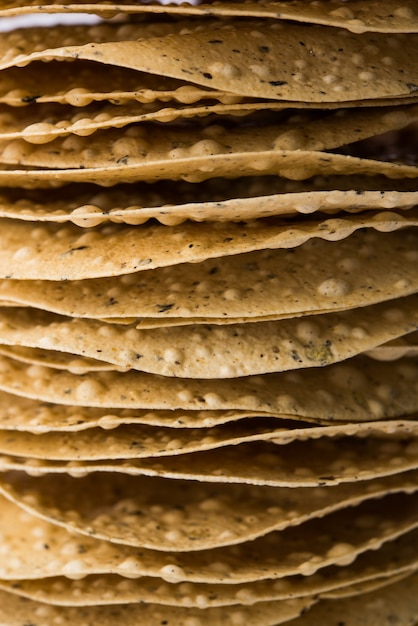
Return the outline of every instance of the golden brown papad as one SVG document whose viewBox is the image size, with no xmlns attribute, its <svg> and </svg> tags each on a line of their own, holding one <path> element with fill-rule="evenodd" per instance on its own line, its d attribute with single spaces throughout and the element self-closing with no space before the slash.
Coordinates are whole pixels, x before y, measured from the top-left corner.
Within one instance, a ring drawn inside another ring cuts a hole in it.
<svg viewBox="0 0 418 626">
<path fill-rule="evenodd" d="M 235 584 L 267 579 L 275 579 L 297 574 L 310 575 L 330 564 L 351 564 L 358 555 L 382 545 L 416 528 L 418 517 L 412 496 L 401 494 L 390 494 L 379 500 L 368 501 L 352 508 L 348 518 L 346 511 L 331 513 L 322 518 L 305 521 L 302 527 L 307 534 L 318 533 L 314 549 L 311 541 L 299 527 L 291 527 L 239 545 L 192 552 L 165 552 L 114 544 L 83 536 L 72 536 L 64 529 L 27 514 L 7 500 L 2 501 L 3 516 L 1 522 L 3 552 L 19 555 L 19 560 L 4 561 L 0 569 L 2 579 L 35 579 L 63 575 L 76 579 L 89 574 L 112 573 L 128 577 L 153 576 L 171 582 L 195 582 Z M 41 536 L 42 546 L 37 543 L 25 547 L 27 535 Z M 385 524 L 378 523 L 386 505 L 391 511 L 385 517 Z M 337 542 L 332 531 L 339 524 L 339 534 Z M 369 522 L 363 523 L 366 515 Z"/>
<path fill-rule="evenodd" d="M 88 360 L 84 366 L 85 372 L 107 368 L 94 367 L 95 359 L 115 365 L 113 369 L 124 370 L 130 369 L 168 376 L 191 378 L 228 378 L 328 365 L 349 358 L 418 329 L 418 294 L 368 307 L 341 312 L 276 321 L 216 326 L 203 325 L 141 330 L 134 325 L 103 324 L 94 320 L 78 320 L 28 308 L 5 308 L 0 311 L 0 345 L 19 346 L 66 353 L 68 369 L 76 373 L 83 373 L 83 362 L 71 365 L 71 359 L 79 356 L 93 359 L 91 368 Z M 48 366 L 47 352 L 38 363 Z"/>
<path fill-rule="evenodd" d="M 393 6 L 389 0 L 369 2 L 362 0 L 356 0 L 348 7 L 340 0 L 331 2 L 327 5 L 307 3 L 299 0 L 294 1 L 290 4 L 279 0 L 274 1 L 242 2 L 201 3 L 197 6 L 187 3 L 163 5 L 158 2 L 149 2 L 143 5 L 135 3 L 130 0 L 120 0 L 116 3 L 108 2 L 89 2 L 85 0 L 76 0 L 70 3 L 64 3 L 60 0 L 54 0 L 46 4 L 41 0 L 30 0 L 23 4 L 15 0 L 7 0 L 0 11 L 0 16 L 13 16 L 39 12 L 46 13 L 60 13 L 83 12 L 99 14 L 107 17 L 123 13 L 145 13 L 175 15 L 194 15 L 204 17 L 209 15 L 242 17 L 249 16 L 291 20 L 342 27 L 356 33 L 368 31 L 385 32 L 418 32 L 418 19 L 414 10 L 416 6 L 413 0 L 404 0 L 401 7 L 393 10 Z"/>
<path fill-rule="evenodd" d="M 412 140 L 415 135 L 415 123 L 418 117 L 418 108 L 416 104 L 403 107 L 351 108 L 326 111 L 284 109 L 283 104 L 264 101 L 250 104 L 212 105 L 166 109 L 157 104 L 102 107 L 98 110 L 114 111 L 103 116 L 110 127 L 95 133 L 91 140 L 84 137 L 95 131 L 95 124 L 102 123 L 100 114 L 90 120 L 88 107 L 81 112 L 68 107 L 45 105 L 19 110 L 21 130 L 13 141 L 6 141 L 9 137 L 0 142 L 0 158 L 4 164 L 20 164 L 67 169 L 74 167 L 97 168 L 121 163 L 125 165 L 139 159 L 158 162 L 178 158 L 195 157 L 197 170 L 200 164 L 199 157 L 210 155 L 289 151 L 296 150 L 347 153 L 347 146 L 368 140 L 384 138 L 386 133 L 402 130 L 411 133 L 412 137 L 401 135 L 399 140 Z M 3 107 L 0 126 L 9 130 L 14 118 Z M 384 144 L 372 154 L 380 161 L 395 161 L 385 155 Z M 141 122 L 133 125 L 135 108 L 149 113 Z M 165 122 L 167 116 L 178 123 L 169 126 L 150 124 L 153 121 Z M 180 117 L 191 118 L 194 124 L 183 125 Z M 204 118 L 212 109 L 219 114 L 210 117 L 208 122 Z M 117 111 L 125 111 L 126 123 L 117 115 Z M 27 145 L 28 140 L 34 144 L 46 143 L 49 137 L 52 145 Z M 363 143 L 363 151 L 367 157 L 367 144 Z M 92 109 L 94 116 L 99 108 L 96 104 Z M 396 136 L 390 142 L 397 146 Z M 242 116 L 247 113 L 248 117 L 242 122 Z M 37 118 L 29 114 L 34 111 Z M 255 114 L 249 115 L 252 108 Z M 66 112 L 70 120 L 65 119 Z M 112 119 L 116 122 L 112 128 Z"/>
<path fill-rule="evenodd" d="M 13 67 L 2 71 L 2 80 L 0 86 L 0 103 L 16 107 L 23 107 L 39 103 L 52 103 L 67 104 L 77 107 L 85 107 L 94 102 L 108 102 L 119 105 L 132 102 L 149 103 L 157 101 L 190 105 L 205 100 L 226 104 L 235 104 L 249 100 L 226 90 L 217 90 L 190 84 L 183 80 L 153 75 L 115 66 L 98 66 L 90 61 L 78 62 L 75 66 L 68 64 L 65 74 L 59 61 L 50 61 L 47 65 L 43 64 L 30 65 L 26 67 Z M 343 102 L 345 107 L 387 106 L 416 103 L 416 97 L 413 92 L 410 96 L 388 97 L 369 100 L 352 100 Z M 320 107 L 326 109 L 339 108 L 339 102 L 316 103 L 291 101 L 280 101 L 284 106 L 304 109 Z"/>
<path fill-rule="evenodd" d="M 341 485 L 336 488 L 313 487 L 296 489 L 274 488 L 243 485 L 221 485 L 125 476 L 97 474 L 79 478 L 52 475 L 35 478 L 22 473 L 2 474 L 0 481 L 1 493 L 29 513 L 75 532 L 117 543 L 166 551 L 192 551 L 242 543 L 274 531 L 298 525 L 310 519 L 344 509 L 350 516 L 350 508 L 364 501 L 393 493 L 414 493 L 417 489 L 417 472 L 407 472 L 395 476 L 369 481 L 365 484 Z"/>
<path fill-rule="evenodd" d="M 39 144 L 51 143 L 55 138 L 69 135 L 88 136 L 99 130 L 121 128 L 128 125 L 154 122 L 182 124 L 186 120 L 192 120 L 197 124 L 196 134 L 200 131 L 207 116 L 211 116 L 209 122 L 239 122 L 249 124 L 259 121 L 264 125 L 274 114 L 274 124 L 270 132 L 277 135 L 273 147 L 285 149 L 328 149 L 360 141 L 374 136 L 404 128 L 418 119 L 417 105 L 338 109 L 336 112 L 308 110 L 303 112 L 293 108 L 287 103 L 262 100 L 255 102 L 235 104 L 214 104 L 208 100 L 193 106 L 165 106 L 158 102 L 145 104 L 135 103 L 124 105 L 91 105 L 79 109 L 69 106 L 46 104 L 38 104 L 34 107 L 18 109 L 12 116 L 9 107 L 0 107 L 0 141 L 22 139 L 30 143 Z M 185 141 L 189 135 L 183 128 Z M 157 131 L 156 142 L 159 136 Z"/>
<path fill-rule="evenodd" d="M 412 165 L 386 162 L 347 155 L 298 150 L 288 151 L 279 150 L 249 153 L 219 154 L 200 156 L 197 169 L 193 169 L 192 164 L 196 157 L 181 157 L 174 160 L 148 161 L 141 158 L 130 164 L 125 164 L 125 155 L 118 155 L 113 161 L 120 159 L 119 164 L 114 166 L 86 167 L 82 163 L 72 169 L 47 169 L 36 166 L 23 165 L 18 169 L 8 163 L 1 165 L 0 174 L 0 185 L 7 187 L 21 187 L 27 189 L 59 187 L 71 183 L 92 183 L 103 186 L 143 181 L 152 183 L 164 179 L 183 180 L 194 183 L 221 176 L 232 178 L 257 175 L 277 175 L 296 180 L 306 179 L 319 175 L 383 175 L 393 179 L 414 178 L 418 177 L 418 166 Z M 17 146 L 17 153 L 23 162 L 22 146 Z M 203 139 L 203 145 L 198 146 L 198 150 L 206 151 L 207 144 Z M 25 142 L 25 151 L 33 147 Z M 102 150 L 109 150 L 111 146 L 106 146 Z M 211 151 L 213 144 L 209 143 Z M 214 149 L 218 151 L 217 144 Z"/>
<path fill-rule="evenodd" d="M 369 421 L 373 419 L 392 418 L 415 414 L 417 410 L 416 384 L 417 366 L 416 359 L 407 358 L 392 362 L 379 362 L 363 357 L 355 357 L 347 363 L 340 363 L 321 368 L 312 368 L 297 372 L 286 372 L 222 380 L 184 379 L 158 376 L 134 371 L 124 372 L 90 372 L 83 375 L 77 375 L 40 366 L 30 366 L 2 357 L 0 361 L 0 388 L 9 393 L 42 401 L 74 406 L 135 409 L 234 410 L 280 414 L 287 417 L 295 416 L 340 421 Z M 54 386 L 49 385 L 53 376 Z"/>
<path fill-rule="evenodd" d="M 85 626 L 93 626 L 98 623 L 108 626 L 116 626 L 122 620 L 144 623 L 150 626 L 160 626 L 162 622 L 167 621 L 174 626 L 182 626 L 186 624 L 204 626 L 221 626 L 224 622 L 224 608 L 211 608 L 203 610 L 196 608 L 165 607 L 158 604 L 135 604 L 110 610 L 109 607 L 69 608 L 64 609 L 45 605 L 16 596 L 11 598 L 9 594 L 2 592 L 1 597 L 5 605 L 0 611 L 0 619 L 7 619 L 10 626 L 20 626 L 23 620 L 32 619 L 37 616 L 70 625 L 78 621 Z M 305 599 L 261 603 L 261 605 L 228 607 L 228 616 L 238 624 L 246 624 L 248 619 L 255 626 L 275 626 L 293 619 L 314 602 L 310 597 Z"/>
<path fill-rule="evenodd" d="M 174 430 L 167 428 L 136 425 L 121 425 L 109 432 L 102 428 L 84 429 L 77 433 L 49 432 L 43 434 L 17 431 L 11 434 L 10 429 L 0 430 L 0 451 L 4 454 L 32 458 L 66 460 L 131 459 L 155 457 L 167 457 L 228 447 L 233 459 L 241 461 L 240 448 L 230 447 L 245 443 L 260 442 L 271 442 L 281 445 L 291 444 L 291 452 L 279 451 L 273 446 L 261 444 L 261 450 L 265 449 L 287 461 L 292 450 L 296 456 L 293 462 L 300 462 L 300 455 L 307 445 L 294 442 L 322 440 L 312 445 L 314 463 L 318 459 L 316 448 L 323 449 L 329 460 L 340 443 L 342 449 L 349 449 L 351 444 L 355 452 L 360 445 L 357 440 L 366 436 L 370 439 L 369 444 L 385 455 L 385 439 L 390 438 L 394 440 L 393 450 L 403 448 L 398 439 L 407 439 L 407 456 L 411 456 L 414 446 L 414 439 L 418 434 L 418 422 L 413 419 L 394 420 L 349 424 L 314 426 L 310 424 L 292 424 L 258 416 L 257 419 L 242 420 L 237 424 L 225 425 L 221 428 Z M 257 449 L 257 445 L 245 445 L 245 449 Z M 338 442 L 326 443 L 327 438 L 335 438 Z M 252 473 L 256 473 L 256 468 L 252 468 Z M 228 457 L 228 450 L 224 451 Z"/>
<path fill-rule="evenodd" d="M 252 411 L 204 410 L 200 411 L 168 410 L 116 410 L 51 404 L 0 392 L 0 423 L 2 429 L 41 433 L 53 431 L 71 432 L 98 427 L 108 430 L 113 429 L 122 424 L 139 424 L 180 429 L 187 428 L 209 428 L 251 417 L 260 416 L 259 412 Z M 285 416 L 276 415 L 283 426 L 297 426 L 303 427 L 303 420 L 288 420 Z"/>
<path fill-rule="evenodd" d="M 365 446 L 349 438 L 341 437 L 338 442 L 325 440 L 310 442 L 303 441 L 290 444 L 282 449 L 273 443 L 265 442 L 242 443 L 238 446 L 225 446 L 222 450 L 222 463 L 220 467 L 219 450 L 211 450 L 160 458 L 150 458 L 108 459 L 92 461 L 53 461 L 27 457 L 0 456 L 0 466 L 3 471 L 22 470 L 36 476 L 54 473 L 79 477 L 95 472 L 113 472 L 135 476 L 144 476 L 191 480 L 216 483 L 244 483 L 277 487 L 310 487 L 324 485 L 334 485 L 392 475 L 417 468 L 415 438 L 405 439 L 404 443 L 386 441 L 381 438 L 371 438 Z M 376 462 L 362 458 L 365 452 L 378 457 Z M 248 467 L 248 457 L 257 460 L 258 467 Z M 337 456 L 340 448 L 342 457 Z"/>
<path fill-rule="evenodd" d="M 143 5 L 134 3 L 130 0 L 121 0 L 117 3 L 107 2 L 90 2 L 79 0 L 64 4 L 61 0 L 55 0 L 46 3 L 42 0 L 26 1 L 23 5 L 15 0 L 7 0 L 0 11 L 0 15 L 5 17 L 10 16 L 23 15 L 27 13 L 58 13 L 87 12 L 109 17 L 123 13 L 145 13 L 175 15 L 192 15 L 203 17 L 210 15 L 222 16 L 275 18 L 345 28 L 356 33 L 371 31 L 388 33 L 393 32 L 418 32 L 418 20 L 414 10 L 416 6 L 413 0 L 404 0 L 401 7 L 394 10 L 392 4 L 387 0 L 376 2 L 366 2 L 362 0 L 356 0 L 346 7 L 336 0 L 331 1 L 325 6 L 296 0 L 291 4 L 277 0 L 273 2 L 224 2 L 220 3 L 204 2 L 197 5 L 187 3 L 163 5 L 158 2 L 149 2 Z"/>
<path fill-rule="evenodd" d="M 290 24 L 282 25 L 276 21 L 262 20 L 247 20 L 241 23 L 224 20 L 221 27 L 215 20 L 209 20 L 206 28 L 193 27 L 190 19 L 188 28 L 180 32 L 184 25 L 183 21 L 156 23 L 161 32 L 155 36 L 145 24 L 142 30 L 134 31 L 135 24 L 126 31 L 120 26 L 115 38 L 125 41 L 79 45 L 71 32 L 72 45 L 61 47 L 62 43 L 56 35 L 48 42 L 38 29 L 33 29 L 33 42 L 26 35 L 23 43 L 20 32 L 15 35 L 15 45 L 23 46 L 23 50 L 13 49 L 5 37 L 4 45 L 7 52 L 0 65 L 4 69 L 18 64 L 22 66 L 36 60 L 71 59 L 90 60 L 184 80 L 185 76 L 191 83 L 223 90 L 227 84 L 229 92 L 244 96 L 309 102 L 358 100 L 409 95 L 416 90 L 416 58 L 408 52 L 416 40 L 416 34 L 392 34 L 391 63 L 378 65 L 366 47 L 370 46 L 382 58 L 387 56 L 387 35 L 378 33 L 355 34 L 327 27 Z M 29 52 L 38 43 L 42 49 L 38 52 Z M 329 49 L 339 50 L 337 55 L 329 55 Z M 163 36 L 163 27 L 169 34 Z"/>
<path fill-rule="evenodd" d="M 416 268 L 418 257 L 416 233 L 413 229 L 390 233 L 376 233 L 360 231 L 337 243 L 313 239 L 292 250 L 266 250 L 196 263 L 185 264 L 124 276 L 98 280 L 66 281 L 26 281 L 6 280 L 0 282 L 0 297 L 8 303 L 31 306 L 70 316 L 101 319 L 108 318 L 126 318 L 131 323 L 138 318 L 150 318 L 158 321 L 157 325 L 164 325 L 164 319 L 174 318 L 182 323 L 194 323 L 203 317 L 205 323 L 234 322 L 249 320 L 274 319 L 341 310 L 372 304 L 416 293 L 418 282 Z M 87 245 L 90 237 L 94 240 L 94 233 L 86 232 L 84 241 L 80 235 L 79 246 Z M 26 246 L 23 246 L 19 256 L 24 257 Z M 149 265 L 146 258 L 141 266 L 145 268 Z M 83 249 L 72 253 L 83 253 Z M 229 243 L 225 242 L 225 252 Z"/>
<path fill-rule="evenodd" d="M 344 133 L 345 124 L 331 113 L 307 126 L 305 135 L 296 121 L 292 124 L 248 125 L 229 128 L 227 124 L 210 124 L 199 129 L 174 125 L 168 127 L 143 124 L 125 128 L 97 131 L 92 139 L 73 135 L 55 140 L 46 146 L 32 145 L 21 139 L 0 142 L 1 182 L 3 186 L 27 186 L 58 185 L 70 182 L 82 182 L 110 186 L 118 183 L 169 179 L 199 182 L 220 176 L 230 178 L 259 175 L 277 175 L 296 180 L 304 180 L 316 175 L 384 175 L 390 178 L 417 178 L 417 166 L 407 147 L 414 135 L 405 138 L 406 146 L 395 145 L 395 161 L 391 152 L 380 153 L 373 147 L 380 134 L 370 140 L 356 141 L 357 117 L 365 123 L 359 138 L 373 131 L 373 124 L 366 124 L 370 113 L 347 109 L 346 114 L 353 119 L 353 126 Z M 387 114 L 388 127 L 405 123 L 404 116 L 395 112 Z M 374 134 L 382 125 L 382 120 L 385 116 L 381 114 L 375 124 Z M 346 146 L 342 146 L 341 134 L 346 136 Z M 322 131 L 324 138 L 318 141 L 318 131 Z"/>
<path fill-rule="evenodd" d="M 182 263 L 197 263 L 208 259 L 235 255 L 259 250 L 295 248 L 314 238 L 324 239 L 334 242 L 349 237 L 358 230 L 371 229 L 380 232 L 391 232 L 409 227 L 410 236 L 405 243 L 411 243 L 418 235 L 414 228 L 418 225 L 418 211 L 412 209 L 404 214 L 388 211 L 368 212 L 363 214 L 323 219 L 308 218 L 302 222 L 290 222 L 273 218 L 244 223 L 208 223 L 204 225 L 193 223 L 168 228 L 160 224 L 147 224 L 140 228 L 124 225 L 103 225 L 93 230 L 85 230 L 73 225 L 42 224 L 35 227 L 24 221 L 6 220 L 2 221 L 3 244 L 0 254 L 0 277 L 9 279 L 38 280 L 75 280 L 122 275 Z"/>
<path fill-rule="evenodd" d="M 140 602 L 166 604 L 172 606 L 196 606 L 202 608 L 233 605 L 238 602 L 245 605 L 261 602 L 311 596 L 322 597 L 332 596 L 333 592 L 341 594 L 350 586 L 361 588 L 371 583 L 382 585 L 390 583 L 393 577 L 411 575 L 416 571 L 417 563 L 415 548 L 418 544 L 418 531 L 413 530 L 395 540 L 387 542 L 377 551 L 365 552 L 358 556 L 351 565 L 326 567 L 309 576 L 296 575 L 276 580 L 265 580 L 233 585 L 212 584 L 208 586 L 203 583 L 169 583 L 153 578 L 144 577 L 130 580 L 116 575 L 89 575 L 80 580 L 73 580 L 63 577 L 51 577 L 38 580 L 0 581 L 0 588 L 19 595 L 50 604 L 74 606 L 120 605 Z"/>
<path fill-rule="evenodd" d="M 200 222 L 214 221 L 229 222 L 278 216 L 297 216 L 318 213 L 330 214 L 347 212 L 356 213 L 368 210 L 392 210 L 401 211 L 413 208 L 418 202 L 418 194 L 414 180 L 391 181 L 382 177 L 319 177 L 306 181 L 292 181 L 275 177 L 252 177 L 235 180 L 232 193 L 230 183 L 221 179 L 210 180 L 199 185 L 184 182 L 162 182 L 156 185 L 118 185 L 105 191 L 93 187 L 76 185 L 65 188 L 65 198 L 60 190 L 18 190 L 11 188 L 2 188 L 0 196 L 0 217 L 39 222 L 72 222 L 78 226 L 87 228 L 110 222 L 140 225 L 153 218 L 166 225 L 174 226 L 188 220 Z"/>
</svg>

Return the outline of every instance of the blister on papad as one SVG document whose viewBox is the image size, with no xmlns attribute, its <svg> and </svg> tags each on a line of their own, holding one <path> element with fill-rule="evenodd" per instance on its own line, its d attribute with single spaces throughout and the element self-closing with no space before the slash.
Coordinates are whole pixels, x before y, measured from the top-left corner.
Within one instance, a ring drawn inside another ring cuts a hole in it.
<svg viewBox="0 0 418 626">
<path fill-rule="evenodd" d="M 130 0 L 120 0 L 116 3 L 108 2 L 89 2 L 85 0 L 78 0 L 67 3 L 58 0 L 45 4 L 43 0 L 26 1 L 23 5 L 15 0 L 8 0 L 0 12 L 0 16 L 14 16 L 29 13 L 60 13 L 87 12 L 109 17 L 115 14 L 128 13 L 132 14 L 141 13 L 207 16 L 209 15 L 243 17 L 249 16 L 281 19 L 342 27 L 356 33 L 368 31 L 387 32 L 418 32 L 418 19 L 414 10 L 416 6 L 413 0 L 404 0 L 401 6 L 394 10 L 390 1 L 368 2 L 361 0 L 356 0 L 348 7 L 340 0 L 334 0 L 326 6 L 298 1 L 290 3 L 277 0 L 273 2 L 241 2 L 201 3 L 197 5 L 187 3 L 163 5 L 157 2 L 149 2 L 145 4 L 136 4 Z"/>
<path fill-rule="evenodd" d="M 310 215 L 317 212 L 332 214 L 345 212 L 356 213 L 368 210 L 409 210 L 418 204 L 418 194 L 414 180 L 403 180 L 391 181 L 382 177 L 341 177 L 317 178 L 306 181 L 291 181 L 277 177 L 252 177 L 235 180 L 232 190 L 229 180 L 216 179 L 200 184 L 181 182 L 162 182 L 156 185 L 119 185 L 106 190 L 75 185 L 62 190 L 29 190 L 2 188 L 0 198 L 0 217 L 39 222 L 73 223 L 81 227 L 93 227 L 110 222 L 140 225 L 153 218 L 166 225 L 173 226 L 188 220 L 200 222 L 213 221 L 239 221 L 276 216 Z"/>
<path fill-rule="evenodd" d="M 7 279 L 0 282 L 0 299 L 21 306 L 30 306 L 73 317 L 122 321 L 142 325 L 142 321 L 163 327 L 166 320 L 174 319 L 175 324 L 216 323 L 232 323 L 278 319 L 343 310 L 370 305 L 416 293 L 418 286 L 416 267 L 418 259 L 417 245 L 418 241 L 415 229 L 389 233 L 375 233 L 361 230 L 336 244 L 315 238 L 292 250 L 265 250 L 196 263 L 190 263 L 117 277 L 92 280 L 70 281 L 27 281 Z M 95 249 L 95 231 L 80 233 L 79 246 L 85 246 L 91 237 L 92 253 Z M 45 230 L 41 229 L 37 245 L 42 249 Z M 20 246 L 20 264 L 28 246 Z M 162 229 L 161 233 L 167 236 L 175 230 Z M 222 243 L 226 253 L 230 241 Z M 29 257 L 34 253 L 34 248 L 29 248 Z M 59 240 L 51 244 L 59 246 Z"/>
<path fill-rule="evenodd" d="M 224 21 L 221 26 L 215 26 L 213 20 L 202 30 L 190 27 L 181 33 L 182 22 L 174 23 L 178 31 L 164 36 L 152 36 L 146 28 L 135 37 L 145 37 L 137 41 L 119 41 L 79 45 L 71 45 L 53 48 L 55 42 L 42 41 L 40 52 L 30 52 L 30 45 L 26 44 L 23 51 L 9 49 L 10 44 L 5 40 L 9 54 L 0 64 L 2 69 L 16 65 L 24 66 L 36 60 L 73 59 L 87 60 L 134 69 L 138 71 L 181 79 L 214 89 L 225 89 L 241 96 L 310 102 L 358 100 L 409 95 L 416 90 L 416 58 L 408 52 L 416 38 L 415 34 L 391 34 L 391 55 L 387 50 L 388 35 L 378 33 L 354 34 L 344 30 L 325 27 L 289 24 L 283 25 L 276 21 L 263 20 L 250 20 L 240 23 Z M 376 64 L 376 57 L 382 58 L 391 57 L 391 62 Z M 336 49 L 338 54 L 330 56 L 329 49 Z M 131 30 L 125 39 L 135 39 Z M 373 56 L 367 46 L 372 46 Z"/>
<path fill-rule="evenodd" d="M 52 576 L 65 576 L 76 579 L 92 574 L 107 573 L 117 574 L 131 578 L 150 576 L 174 583 L 187 581 L 196 582 L 236 584 L 268 579 L 275 579 L 298 574 L 310 575 L 327 566 L 351 564 L 357 556 L 372 549 L 378 549 L 386 542 L 395 539 L 416 528 L 418 524 L 417 504 L 413 497 L 405 494 L 392 494 L 378 500 L 367 501 L 350 509 L 350 515 L 344 510 L 328 514 L 322 518 L 307 521 L 301 526 L 288 528 L 242 544 L 192 552 L 165 552 L 115 544 L 79 535 L 72 535 L 65 529 L 29 515 L 14 504 L 4 499 L 1 522 L 3 554 L 10 553 L 20 558 L 5 560 L 0 565 L 1 578 L 10 580 L 46 578 Z M 41 537 L 28 546 L 27 536 Z M 314 534 L 317 538 L 313 547 L 311 538 Z M 334 534 L 337 526 L 338 537 Z"/>
<path fill-rule="evenodd" d="M 399 626 L 414 626 L 418 612 L 418 601 L 416 592 L 418 576 L 415 572 L 413 575 L 392 585 L 386 586 L 382 589 L 357 597 L 354 602 L 352 598 L 332 600 L 324 600 L 300 617 L 290 622 L 294 626 L 315 626 L 319 624 L 323 626 L 333 626 L 341 621 L 341 615 L 346 626 L 389 626 L 393 622 L 394 616 Z"/>
<path fill-rule="evenodd" d="M 120 605 L 140 602 L 165 604 L 173 606 L 198 606 L 208 608 L 212 606 L 227 606 L 239 603 L 246 605 L 261 602 L 311 596 L 326 597 L 357 587 L 364 587 L 372 582 L 381 585 L 387 584 L 396 576 L 412 575 L 417 569 L 416 547 L 418 546 L 418 532 L 413 530 L 392 541 L 386 542 L 378 551 L 366 552 L 358 556 L 352 564 L 343 567 L 333 566 L 326 567 L 309 576 L 297 575 L 276 580 L 265 580 L 244 584 L 229 585 L 215 584 L 208 585 L 196 583 L 170 583 L 145 577 L 130 580 L 116 575 L 96 575 L 87 576 L 80 580 L 73 580 L 63 577 L 52 577 L 38 580 L 0 581 L 0 588 L 9 592 L 53 605 L 74 606 Z"/>
<path fill-rule="evenodd" d="M 358 422 L 400 417 L 414 414 L 417 410 L 416 384 L 417 366 L 416 360 L 408 358 L 388 363 L 359 357 L 323 368 L 311 368 L 298 372 L 288 372 L 221 380 L 185 379 L 158 376 L 134 371 L 122 372 L 94 372 L 78 375 L 41 366 L 30 366 L 2 357 L 0 361 L 0 388 L 9 393 L 42 401 L 74 406 L 130 409 L 187 410 L 235 410 L 277 414 L 289 417 L 307 418 L 330 421 Z M 49 384 L 53 377 L 54 385 Z"/>
<path fill-rule="evenodd" d="M 116 370 L 135 370 L 168 376 L 205 379 L 230 378 L 312 367 L 321 367 L 347 359 L 416 330 L 418 326 L 418 294 L 407 297 L 343 312 L 276 321 L 216 326 L 193 325 L 168 328 L 142 330 L 133 325 L 102 324 L 98 321 L 73 319 L 27 308 L 6 308 L 0 311 L 0 345 L 46 350 L 44 365 L 48 366 L 48 351 L 63 352 L 70 371 L 83 373 L 83 363 L 70 363 L 77 356 L 99 361 L 113 365 Z M 84 371 L 93 371 L 107 368 L 88 367 L 88 359 Z"/>
<path fill-rule="evenodd" d="M 0 492 L 32 515 L 61 526 L 73 532 L 117 543 L 165 551 L 193 551 L 242 543 L 274 531 L 278 531 L 345 508 L 350 515 L 350 508 L 370 499 L 380 498 L 391 493 L 414 493 L 417 489 L 417 473 L 411 472 L 387 478 L 350 485 L 340 485 L 336 488 L 308 488 L 292 489 L 229 485 L 220 485 L 102 474 L 92 475 L 82 478 L 49 475 L 44 477 L 32 478 L 22 473 L 0 474 Z"/>
<path fill-rule="evenodd" d="M 73 225 L 42 224 L 33 228 L 32 224 L 22 221 L 7 220 L 2 223 L 2 246 L 0 254 L 0 277 L 10 279 L 64 281 L 106 277 L 122 275 L 185 263 L 197 263 L 213 258 L 238 255 L 256 250 L 295 248 L 315 238 L 323 239 L 333 242 L 347 238 L 358 230 L 367 228 L 386 233 L 418 225 L 418 212 L 413 209 L 404 214 L 391 211 L 367 212 L 363 214 L 289 222 L 274 218 L 264 221 L 251 221 L 247 224 L 227 222 L 223 223 L 209 222 L 204 224 L 190 223 L 168 228 L 160 224 L 148 224 L 139 229 L 129 225 L 104 225 L 88 231 Z M 418 233 L 411 229 L 408 243 L 418 237 Z"/>
</svg>

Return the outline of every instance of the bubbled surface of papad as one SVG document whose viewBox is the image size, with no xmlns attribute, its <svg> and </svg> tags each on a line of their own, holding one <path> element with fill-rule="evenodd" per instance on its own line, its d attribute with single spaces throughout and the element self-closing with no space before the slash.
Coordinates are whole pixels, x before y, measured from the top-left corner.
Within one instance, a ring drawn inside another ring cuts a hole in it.
<svg viewBox="0 0 418 626">
<path fill-rule="evenodd" d="M 30 26 L 0 33 L 0 622 L 6 626 L 134 626 L 278 626 L 415 626 L 417 621 L 418 519 L 418 8 L 414 1 L 362 0 L 170 3 L 94 0 L 9 0 L 0 6 L 0 26 L 19 16 Z"/>
</svg>

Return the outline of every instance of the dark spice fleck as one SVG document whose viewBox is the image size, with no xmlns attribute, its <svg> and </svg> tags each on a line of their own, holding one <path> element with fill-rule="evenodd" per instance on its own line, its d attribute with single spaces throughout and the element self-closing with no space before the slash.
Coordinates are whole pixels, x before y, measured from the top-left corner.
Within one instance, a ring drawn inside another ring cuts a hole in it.
<svg viewBox="0 0 418 626">
<path fill-rule="evenodd" d="M 41 97 L 40 95 L 33 95 L 31 96 L 24 96 L 21 100 L 22 103 L 30 104 L 36 102 L 37 99 Z"/>
<path fill-rule="evenodd" d="M 169 311 L 174 305 L 174 303 L 170 303 L 172 304 L 157 304 L 158 312 L 162 313 L 165 312 Z"/>
</svg>

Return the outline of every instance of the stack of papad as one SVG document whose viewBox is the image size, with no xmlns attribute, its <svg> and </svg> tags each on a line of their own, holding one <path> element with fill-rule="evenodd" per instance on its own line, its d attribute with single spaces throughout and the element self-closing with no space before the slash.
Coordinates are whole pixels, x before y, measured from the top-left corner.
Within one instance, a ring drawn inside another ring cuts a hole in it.
<svg viewBox="0 0 418 626">
<path fill-rule="evenodd" d="M 37 13 L 97 14 L 97 25 L 35 27 L 2 33 L 0 45 L 0 622 L 8 626 L 118 626 L 122 624 L 152 626 L 417 626 L 418 614 L 418 10 L 415 1 L 359 0 L 245 2 L 236 0 L 190 4 L 101 0 L 9 0 L 1 5 L 0 18 Z"/>
</svg>

